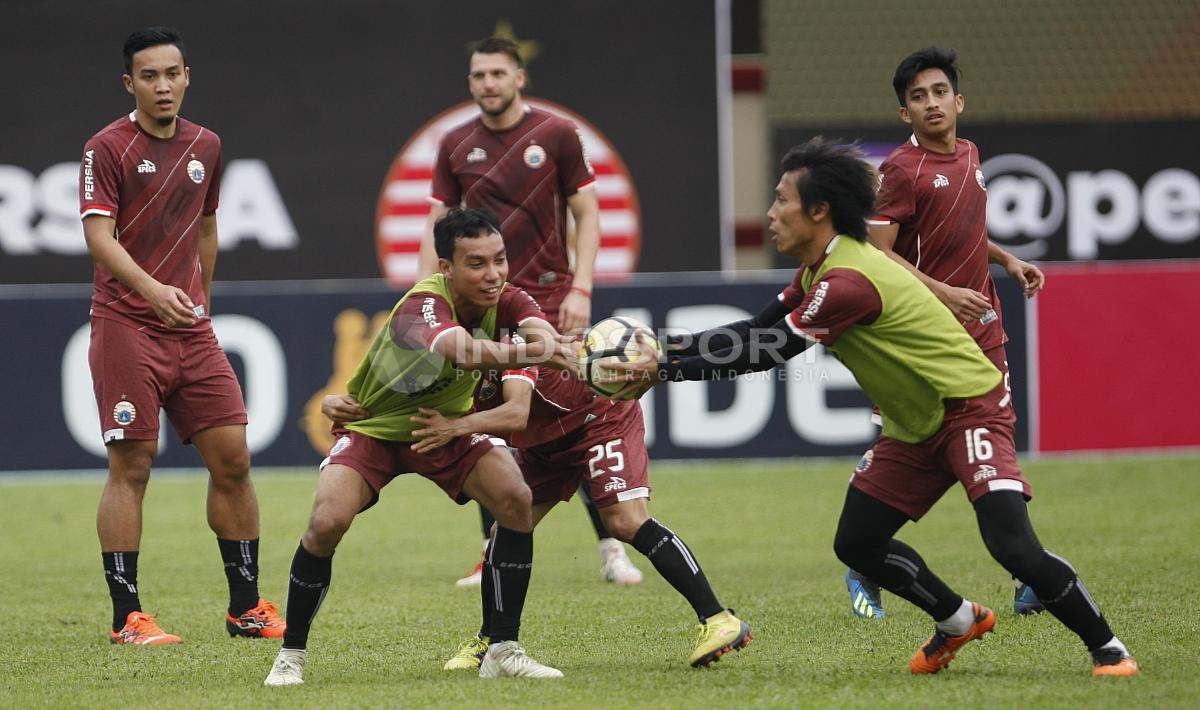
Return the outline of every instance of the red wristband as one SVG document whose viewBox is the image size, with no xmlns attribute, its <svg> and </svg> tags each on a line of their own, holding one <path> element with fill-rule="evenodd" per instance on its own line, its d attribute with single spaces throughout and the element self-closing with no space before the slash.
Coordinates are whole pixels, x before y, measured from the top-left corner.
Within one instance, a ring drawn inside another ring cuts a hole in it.
<svg viewBox="0 0 1200 710">
<path fill-rule="evenodd" d="M 576 286 L 571 286 L 570 290 L 577 292 L 583 295 L 588 298 L 592 298 L 592 291 Z"/>
</svg>

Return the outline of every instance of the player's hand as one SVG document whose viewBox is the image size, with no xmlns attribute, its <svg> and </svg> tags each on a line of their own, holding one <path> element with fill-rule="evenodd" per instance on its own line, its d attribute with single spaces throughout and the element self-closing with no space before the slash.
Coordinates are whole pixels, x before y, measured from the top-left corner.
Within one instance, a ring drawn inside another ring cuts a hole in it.
<svg viewBox="0 0 1200 710">
<path fill-rule="evenodd" d="M 641 353 L 640 357 L 634 361 L 604 360 L 599 361 L 604 368 L 620 372 L 599 378 L 598 382 L 602 384 L 629 383 L 612 396 L 613 399 L 632 399 L 639 398 L 659 381 L 659 354 L 651 337 L 639 332 L 636 337 Z"/>
<path fill-rule="evenodd" d="M 165 284 L 159 283 L 144 295 L 162 323 L 168 327 L 188 327 L 195 324 L 197 320 L 194 311 L 194 304 L 184 290 Z"/>
<path fill-rule="evenodd" d="M 940 300 L 951 310 L 960 323 L 964 323 L 979 319 L 992 308 L 991 303 L 979 292 L 972 289 L 947 286 L 938 295 Z"/>
<path fill-rule="evenodd" d="M 580 333 L 589 326 L 591 317 L 591 298 L 576 290 L 571 290 L 564 298 L 559 307 L 559 330 L 566 334 Z"/>
<path fill-rule="evenodd" d="M 579 346 L 577 340 L 573 340 L 566 336 L 560 335 L 555 342 L 547 360 L 544 364 L 548 367 L 564 371 L 577 378 L 582 378 L 582 373 L 579 362 L 578 355 Z"/>
<path fill-rule="evenodd" d="M 1009 276 L 1018 282 L 1022 288 L 1026 299 L 1031 298 L 1044 288 L 1045 276 L 1037 266 L 1014 257 L 1004 267 Z"/>
<path fill-rule="evenodd" d="M 454 439 L 464 434 L 459 429 L 457 420 L 449 420 L 437 410 L 426 408 L 419 408 L 420 416 L 409 417 L 411 421 L 422 427 L 412 432 L 419 440 L 411 445 L 411 450 L 416 453 L 425 453 L 445 445 Z"/>
<path fill-rule="evenodd" d="M 323 398 L 321 406 L 321 413 L 337 425 L 364 419 L 370 417 L 370 412 L 361 406 L 353 397 L 343 394 L 337 395 L 328 395 Z"/>
</svg>

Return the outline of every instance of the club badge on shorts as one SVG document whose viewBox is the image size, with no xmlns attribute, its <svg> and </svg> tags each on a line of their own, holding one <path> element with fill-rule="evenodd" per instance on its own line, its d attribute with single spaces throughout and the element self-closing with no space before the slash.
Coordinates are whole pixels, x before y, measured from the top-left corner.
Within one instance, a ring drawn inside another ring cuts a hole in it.
<svg viewBox="0 0 1200 710">
<path fill-rule="evenodd" d="M 187 173 L 188 175 L 194 183 L 199 184 L 203 182 L 205 175 L 205 169 L 202 162 L 194 159 L 187 164 Z"/>
<path fill-rule="evenodd" d="M 539 145 L 532 144 L 525 149 L 523 154 L 523 158 L 526 165 L 533 169 L 537 169 L 543 166 L 546 161 L 546 150 Z"/>
<path fill-rule="evenodd" d="M 113 417 L 116 423 L 122 426 L 129 426 L 136 420 L 136 408 L 131 402 L 123 400 L 115 405 L 113 411 Z"/>
</svg>

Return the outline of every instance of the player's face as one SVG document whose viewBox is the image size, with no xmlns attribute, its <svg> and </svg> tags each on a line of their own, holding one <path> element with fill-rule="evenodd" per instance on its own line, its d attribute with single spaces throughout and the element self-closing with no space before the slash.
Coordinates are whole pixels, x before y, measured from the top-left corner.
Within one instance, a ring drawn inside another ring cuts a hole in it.
<svg viewBox="0 0 1200 710">
<path fill-rule="evenodd" d="M 457 304 L 486 309 L 496 305 L 508 274 L 508 264 L 503 240 L 497 232 L 491 232 L 481 236 L 464 237 L 457 239 L 452 260 L 439 259 L 440 270 L 448 279 Z"/>
<path fill-rule="evenodd" d="M 917 74 L 906 90 L 906 106 L 900 108 L 900 118 L 911 125 L 915 132 L 923 136 L 942 136 L 955 128 L 957 116 L 963 109 L 963 96 L 955 93 L 950 81 L 942 69 L 927 69 Z"/>
<path fill-rule="evenodd" d="M 179 113 L 185 92 L 190 82 L 190 69 L 186 67 L 180 50 L 173 43 L 149 47 L 134 54 L 131 63 L 131 73 L 123 76 L 123 81 L 128 92 L 134 95 L 137 110 L 162 126 L 169 126 Z"/>
<path fill-rule="evenodd" d="M 471 56 L 468 80 L 470 93 L 483 112 L 492 116 L 499 116 L 509 109 L 525 85 L 525 73 L 523 69 L 518 68 L 514 60 L 504 53 L 488 54 L 476 53 Z"/>
<path fill-rule="evenodd" d="M 778 252 L 799 257 L 803 251 L 803 246 L 816 238 L 818 231 L 816 221 L 802 203 L 796 187 L 797 171 L 790 171 L 783 174 L 775 189 L 775 199 L 767 214 L 770 221 L 769 228 Z"/>
</svg>

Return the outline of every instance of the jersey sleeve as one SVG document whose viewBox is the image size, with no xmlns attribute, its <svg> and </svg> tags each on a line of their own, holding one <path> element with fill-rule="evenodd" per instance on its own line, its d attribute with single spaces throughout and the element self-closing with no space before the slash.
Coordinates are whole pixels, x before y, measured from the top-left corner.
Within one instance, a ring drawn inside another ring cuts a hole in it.
<svg viewBox="0 0 1200 710">
<path fill-rule="evenodd" d="M 218 139 L 217 148 L 217 156 L 216 163 L 212 171 L 210 181 L 203 208 L 203 214 L 206 216 L 215 214 L 219 205 L 220 184 L 223 171 L 223 158 L 220 143 Z"/>
<path fill-rule="evenodd" d="M 795 272 L 792 282 L 787 285 L 777 296 L 778 301 L 788 308 L 789 311 L 797 308 L 803 300 L 805 293 L 801 280 L 804 268 L 802 267 Z"/>
<path fill-rule="evenodd" d="M 453 173 L 450 162 L 450 149 L 447 135 L 440 141 L 432 179 L 430 201 L 450 207 L 457 206 L 461 201 L 461 188 Z"/>
<path fill-rule="evenodd" d="M 497 308 L 497 318 L 496 325 L 498 330 L 514 330 L 533 318 L 549 322 L 539 305 L 530 295 L 520 288 L 508 284 L 501 296 Z"/>
<path fill-rule="evenodd" d="M 119 158 L 112 153 L 103 141 L 93 138 L 85 146 L 80 166 L 79 191 L 81 219 L 93 215 L 116 218 L 119 203 L 120 169 Z"/>
<path fill-rule="evenodd" d="M 562 194 L 568 197 L 585 188 L 594 184 L 595 180 L 594 171 L 583 142 L 582 132 L 571 122 L 565 120 L 557 126 L 558 146 L 557 160 L 559 187 Z"/>
<path fill-rule="evenodd" d="M 882 312 L 882 302 L 878 291 L 868 279 L 857 271 L 846 269 L 831 269 L 809 289 L 800 305 L 785 318 L 786 324 L 793 333 L 827 346 L 832 346 L 842 334 L 852 326 L 874 322 Z"/>
<path fill-rule="evenodd" d="M 500 379 L 502 384 L 507 381 L 515 379 L 526 382 L 532 387 L 536 387 L 537 379 L 537 369 L 533 367 L 528 368 L 512 369 L 502 371 Z M 501 343 L 513 343 L 520 344 L 525 342 L 524 338 L 518 333 L 513 332 L 501 338 Z"/>
<path fill-rule="evenodd" d="M 431 293 L 424 293 L 411 295 L 394 315 L 391 321 L 391 334 L 393 342 L 400 347 L 411 350 L 428 350 L 432 351 L 438 339 L 448 332 L 461 325 L 454 320 L 450 304 L 441 296 Z"/>
<path fill-rule="evenodd" d="M 881 182 L 877 195 L 874 221 L 884 223 L 894 222 L 902 223 L 911 221 L 915 214 L 915 195 L 908 174 L 898 163 L 892 160 L 887 160 L 880 166 Z"/>
</svg>

